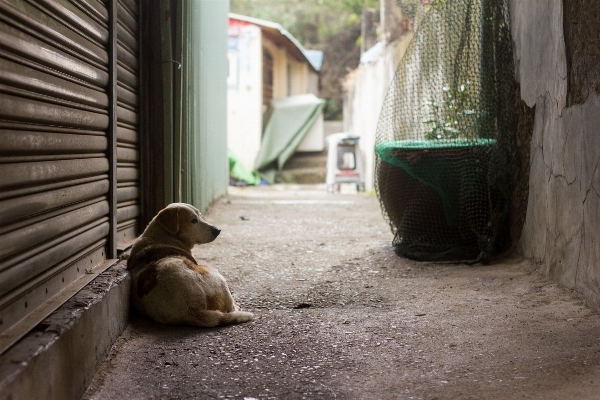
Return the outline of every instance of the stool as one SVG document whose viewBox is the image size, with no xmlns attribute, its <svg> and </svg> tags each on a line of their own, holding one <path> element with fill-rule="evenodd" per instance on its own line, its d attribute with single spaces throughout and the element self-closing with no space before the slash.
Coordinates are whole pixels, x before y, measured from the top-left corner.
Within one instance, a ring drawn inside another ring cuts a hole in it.
<svg viewBox="0 0 600 400">
<path fill-rule="evenodd" d="M 341 183 L 355 183 L 358 191 L 365 191 L 363 162 L 359 144 L 359 137 L 350 135 L 346 133 L 338 133 L 330 135 L 326 138 L 328 145 L 327 170 L 326 181 L 328 193 L 334 193 L 335 189 L 339 190 Z"/>
</svg>

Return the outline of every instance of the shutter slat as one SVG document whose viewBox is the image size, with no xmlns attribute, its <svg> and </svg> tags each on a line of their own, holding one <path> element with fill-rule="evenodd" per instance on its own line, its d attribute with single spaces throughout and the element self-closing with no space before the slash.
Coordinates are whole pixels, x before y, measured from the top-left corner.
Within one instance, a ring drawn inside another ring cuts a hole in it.
<svg viewBox="0 0 600 400">
<path fill-rule="evenodd" d="M 19 96 L 5 94 L 0 97 L 0 118 L 11 121 L 53 125 L 75 128 L 94 130 L 103 130 L 108 127 L 109 119 L 108 115 L 73 108 L 63 105 L 49 103 L 42 101 L 29 99 Z"/>
<path fill-rule="evenodd" d="M 108 172 L 108 160 L 105 158 L 97 158 L 93 159 L 87 159 L 83 162 L 77 159 L 73 160 L 64 160 L 45 162 L 19 163 L 0 164 L 0 174 L 3 178 L 0 182 L 0 190 L 7 190 L 23 186 L 34 186 L 38 184 L 52 183 L 58 181 L 64 181 L 98 175 Z"/>
<path fill-rule="evenodd" d="M 127 182 L 138 181 L 139 179 L 139 169 L 136 167 L 118 167 L 117 170 L 117 179 L 119 183 L 123 182 Z"/>
<path fill-rule="evenodd" d="M 25 253 L 28 257 L 19 257 L 19 263 L 0 272 L 0 293 L 8 293 L 27 281 L 31 277 L 42 273 L 53 265 L 58 263 L 63 260 L 92 243 L 108 235 L 109 225 L 107 221 L 98 225 L 90 224 L 56 239 L 52 244 L 37 254 L 33 254 L 37 249 Z"/>
<path fill-rule="evenodd" d="M 82 104 L 103 110 L 107 110 L 108 106 L 108 98 L 106 93 L 88 88 L 39 70 L 34 69 L 5 59 L 0 58 L 0 83 L 6 85 L 68 101 Z"/>
<path fill-rule="evenodd" d="M 60 235 L 64 232 L 72 230 L 80 226 L 100 218 L 108 213 L 108 201 L 102 201 L 102 202 L 84 207 L 46 220 L 35 223 L 0 236 L 0 241 L 3 245 L 0 248 L 0 260 L 15 253 L 19 252 Z"/>
<path fill-rule="evenodd" d="M 126 201 L 136 200 L 139 196 L 139 188 L 136 186 L 132 186 L 130 187 L 119 187 L 117 190 L 117 198 L 119 203 L 128 202 Z"/>
<path fill-rule="evenodd" d="M 18 24 L 22 26 L 23 30 L 41 40 L 53 45 L 58 46 L 63 50 L 77 57 L 84 57 L 106 68 L 108 65 L 108 55 L 105 49 L 90 41 L 74 32 L 26 2 L 20 2 L 13 4 L 5 2 L 0 2 L 0 12 L 14 19 L 14 24 Z"/>
<path fill-rule="evenodd" d="M 136 130 L 118 126 L 117 129 L 117 138 L 119 142 L 129 143 L 136 144 L 139 142 L 139 132 Z"/>
<path fill-rule="evenodd" d="M 138 97 L 136 92 L 130 90 L 118 85 L 117 88 L 117 93 L 118 101 L 131 107 L 137 110 L 138 104 Z"/>
<path fill-rule="evenodd" d="M 4 143 L 0 149 L 0 156 L 32 155 L 52 154 L 50 155 L 71 154 L 94 153 L 106 152 L 107 148 L 107 140 L 105 136 L 96 136 L 54 133 L 50 132 L 15 131 L 0 129 L 0 143 Z"/>
<path fill-rule="evenodd" d="M 139 121 L 138 119 L 138 115 L 137 113 L 130 110 L 119 105 L 117 108 L 117 117 L 119 121 L 133 126 L 137 126 Z"/>
<path fill-rule="evenodd" d="M 129 205 L 131 206 L 120 207 L 118 208 L 117 215 L 117 220 L 119 223 L 128 220 L 130 220 L 137 217 L 139 214 L 140 209 L 138 205 Z"/>
<path fill-rule="evenodd" d="M 103 180 L 70 186 L 61 188 L 3 200 L 0 200 L 0 226 L 6 226 L 15 221 L 22 220 L 28 217 L 45 213 L 56 210 L 60 213 L 60 208 L 72 204 L 107 194 L 109 185 L 108 180 L 104 179 Z M 128 200 L 129 196 L 124 193 L 123 197 Z"/>
<path fill-rule="evenodd" d="M 139 154 L 138 150 L 134 149 L 126 148 L 119 146 L 117 149 L 117 161 L 120 163 L 124 162 L 131 163 L 138 162 L 139 160 Z"/>
<path fill-rule="evenodd" d="M 45 0 L 37 0 L 40 4 L 46 8 L 49 12 L 54 14 L 58 18 L 66 25 L 75 30 L 82 36 L 89 36 L 98 42 L 103 45 L 107 45 L 109 37 L 108 30 L 96 22 L 82 11 L 73 5 L 65 1 Z"/>
<path fill-rule="evenodd" d="M 99 87 L 103 87 L 107 85 L 108 81 L 108 73 L 105 71 L 67 53 L 57 48 L 32 37 L 29 35 L 5 24 L 0 23 L 0 46 L 10 52 L 23 57 L 34 60 L 38 63 L 87 82 Z"/>
</svg>

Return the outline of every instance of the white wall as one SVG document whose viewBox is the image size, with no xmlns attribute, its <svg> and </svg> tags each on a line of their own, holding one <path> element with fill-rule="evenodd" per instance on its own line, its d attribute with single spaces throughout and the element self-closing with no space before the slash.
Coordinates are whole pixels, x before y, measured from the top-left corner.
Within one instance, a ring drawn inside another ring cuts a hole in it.
<svg viewBox="0 0 600 400">
<path fill-rule="evenodd" d="M 324 125 L 323 114 L 321 113 L 305 137 L 296 150 L 296 151 L 301 152 L 309 152 L 324 151 Z"/>
<path fill-rule="evenodd" d="M 256 156 L 260 148 L 262 129 L 262 48 L 261 31 L 257 26 L 248 26 L 241 29 L 238 39 L 238 51 L 229 50 L 230 67 L 234 67 L 231 59 L 237 60 L 237 80 L 231 74 L 236 74 L 236 71 L 232 71 L 228 80 L 227 109 L 227 141 L 228 147 L 248 169 L 253 169 Z"/>
<path fill-rule="evenodd" d="M 365 173 L 365 187 L 367 191 L 374 189 L 374 167 L 375 155 L 374 151 L 378 119 L 389 85 L 392 80 L 399 62 L 407 47 L 413 35 L 406 35 L 398 41 L 393 42 L 386 46 L 377 60 L 368 64 L 361 64 L 355 73 L 354 80 L 346 85 L 346 95 L 344 109 L 344 128 L 347 132 L 360 137 L 360 146 L 363 154 Z"/>
<path fill-rule="evenodd" d="M 528 209 L 520 243 L 522 253 L 540 265 L 545 275 L 565 286 L 581 291 L 591 304 L 600 305 L 600 167 L 600 136 L 597 131 L 600 124 L 600 99 L 592 92 L 584 104 L 566 107 L 567 85 L 567 70 L 563 28 L 562 1 L 531 1 L 511 0 L 510 6 L 512 34 L 515 45 L 516 71 L 520 82 L 522 99 L 530 106 L 536 106 L 535 124 L 531 147 Z"/>
</svg>

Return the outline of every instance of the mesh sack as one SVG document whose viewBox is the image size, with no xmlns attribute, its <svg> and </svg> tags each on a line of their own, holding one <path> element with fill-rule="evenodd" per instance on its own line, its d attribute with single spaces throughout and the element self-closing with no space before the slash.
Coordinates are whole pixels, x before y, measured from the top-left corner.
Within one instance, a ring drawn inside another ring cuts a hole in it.
<svg viewBox="0 0 600 400">
<path fill-rule="evenodd" d="M 515 88 L 507 0 L 436 0 L 415 19 L 415 33 L 390 85 L 379 117 L 376 139 L 375 185 L 384 216 L 394 235 L 393 244 L 397 253 L 412 259 L 424 260 L 487 261 L 498 247 L 499 237 L 505 229 L 513 165 L 509 150 L 509 137 L 515 129 L 514 108 Z M 397 0 L 406 8 L 412 0 Z"/>
</svg>

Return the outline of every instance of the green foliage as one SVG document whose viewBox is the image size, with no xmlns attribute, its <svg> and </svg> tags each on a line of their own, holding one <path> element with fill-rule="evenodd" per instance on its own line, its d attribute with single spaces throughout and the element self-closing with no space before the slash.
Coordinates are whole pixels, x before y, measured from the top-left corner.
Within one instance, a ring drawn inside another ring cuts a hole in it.
<svg viewBox="0 0 600 400">
<path fill-rule="evenodd" d="M 447 3 L 447 0 L 396 0 L 397 4 L 401 7 L 408 4 L 413 4 L 413 5 L 418 1 L 422 1 L 422 4 L 426 6 L 430 6 L 435 7 L 443 5 Z"/>
<path fill-rule="evenodd" d="M 446 4 L 447 0 L 433 0 L 432 2 L 431 0 L 430 6 L 435 7 L 440 6 Z"/>
<path fill-rule="evenodd" d="M 335 35 L 349 26 L 360 23 L 360 18 L 364 6 L 379 9 L 379 0 L 239 0 L 231 0 L 230 6 L 231 12 L 279 23 L 300 41 L 303 45 L 308 46 L 322 44 L 331 36 Z"/>
<path fill-rule="evenodd" d="M 360 36 L 356 39 L 355 45 L 356 44 L 357 47 L 360 47 L 362 44 L 363 38 L 364 37 Z"/>
<path fill-rule="evenodd" d="M 434 101 L 427 101 L 424 106 L 429 110 L 428 117 L 429 119 L 423 122 L 431 128 L 425 134 L 425 139 L 429 140 L 452 139 L 462 138 L 469 139 L 476 139 L 475 125 L 476 121 L 476 113 L 472 98 L 470 91 L 470 82 L 468 81 L 458 87 L 447 85 L 442 88 L 442 100 L 441 104 Z"/>
<path fill-rule="evenodd" d="M 441 6 L 446 4 L 448 0 L 396 0 L 397 3 L 401 10 L 404 15 L 410 19 L 414 19 L 416 15 L 417 2 L 425 6 L 425 12 L 429 9 Z"/>
<path fill-rule="evenodd" d="M 325 106 L 323 110 L 324 119 L 333 121 L 338 120 L 336 121 L 341 121 L 343 117 L 343 102 L 341 98 L 330 98 L 326 100 Z"/>
</svg>

